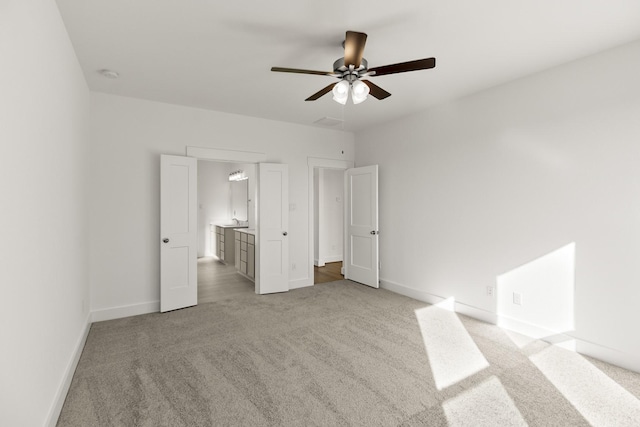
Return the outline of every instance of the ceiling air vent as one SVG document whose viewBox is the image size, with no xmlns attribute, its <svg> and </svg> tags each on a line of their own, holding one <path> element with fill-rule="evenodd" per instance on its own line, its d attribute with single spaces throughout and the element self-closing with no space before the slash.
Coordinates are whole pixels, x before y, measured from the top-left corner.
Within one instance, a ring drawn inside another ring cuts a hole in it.
<svg viewBox="0 0 640 427">
<path fill-rule="evenodd" d="M 338 119 L 330 117 L 324 117 L 314 122 L 314 124 L 321 125 L 319 126 L 334 127 L 343 123 L 343 120 Z"/>
</svg>

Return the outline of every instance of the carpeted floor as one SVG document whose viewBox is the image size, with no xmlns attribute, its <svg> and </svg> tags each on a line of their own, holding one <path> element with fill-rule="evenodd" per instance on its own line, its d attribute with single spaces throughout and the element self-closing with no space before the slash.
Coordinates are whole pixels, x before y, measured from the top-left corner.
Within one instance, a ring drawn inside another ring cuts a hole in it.
<svg viewBox="0 0 640 427">
<path fill-rule="evenodd" d="M 383 290 L 375 290 L 345 280 L 273 295 L 246 294 L 164 314 L 151 314 L 93 324 L 58 423 L 62 426 L 221 426 L 225 425 L 268 426 L 336 425 L 387 426 L 495 426 L 526 425 L 537 426 L 640 425 L 640 375 L 536 341 L 523 344 L 497 327 Z"/>
</svg>

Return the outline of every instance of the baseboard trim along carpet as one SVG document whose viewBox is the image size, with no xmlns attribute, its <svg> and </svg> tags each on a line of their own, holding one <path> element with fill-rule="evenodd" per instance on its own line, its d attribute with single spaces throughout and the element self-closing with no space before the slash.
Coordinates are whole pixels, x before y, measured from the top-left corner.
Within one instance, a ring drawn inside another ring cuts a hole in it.
<svg viewBox="0 0 640 427">
<path fill-rule="evenodd" d="M 77 341 L 71 358 L 68 363 L 63 376 L 62 381 L 57 391 L 47 417 L 45 426 L 55 427 L 59 417 L 68 392 L 77 366 L 86 342 L 91 326 L 91 313 L 89 313 L 85 322 L 85 325 Z"/>
<path fill-rule="evenodd" d="M 91 316 L 91 322 L 97 322 L 111 320 L 138 315 L 152 313 L 160 312 L 160 301 L 151 301 L 153 302 L 142 303 L 116 307 L 96 310 L 92 311 Z"/>
<path fill-rule="evenodd" d="M 603 361 L 636 372 L 640 372 L 640 360 L 628 353 L 574 337 L 571 333 L 562 333 L 562 334 L 516 320 L 456 301 L 454 311 L 485 322 L 497 325 L 505 329 L 536 337 L 541 340 Z M 380 279 L 380 286 L 392 292 L 432 304 L 438 304 L 446 300 L 445 298 L 412 288 L 384 279 Z M 574 342 L 570 346 L 562 345 L 570 340 Z"/>
<path fill-rule="evenodd" d="M 606 362 L 626 369 L 640 373 L 640 361 L 637 356 L 598 344 L 589 342 L 584 340 L 576 339 L 576 350 L 577 352 Z"/>
<path fill-rule="evenodd" d="M 433 305 L 438 304 L 446 300 L 446 298 L 412 288 L 384 279 L 380 279 L 380 286 L 384 289 L 421 301 L 423 301 Z M 492 324 L 497 324 L 497 317 L 494 313 L 456 301 L 454 311 Z"/>
</svg>

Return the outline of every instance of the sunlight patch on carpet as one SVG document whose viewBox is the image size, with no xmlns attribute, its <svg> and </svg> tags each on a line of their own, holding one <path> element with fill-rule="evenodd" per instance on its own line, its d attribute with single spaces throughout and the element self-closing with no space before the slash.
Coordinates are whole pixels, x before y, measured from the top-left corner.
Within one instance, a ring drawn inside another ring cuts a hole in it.
<svg viewBox="0 0 640 427">
<path fill-rule="evenodd" d="M 442 405 L 450 427 L 479 427 L 484 426 L 519 427 L 528 425 L 518 409 L 498 378 L 493 376 L 487 380 L 449 400 L 445 401 Z"/>
<path fill-rule="evenodd" d="M 582 415 L 593 426 L 637 427 L 640 419 L 640 401 L 625 389 L 577 353 L 565 350 L 553 345 L 538 353 L 530 356 L 530 360 Z"/>
<path fill-rule="evenodd" d="M 437 389 L 441 390 L 475 374 L 490 365 L 473 340 L 456 314 L 452 311 L 454 303 L 453 297 L 438 305 L 428 306 L 414 311 L 419 325 L 431 368 Z"/>
</svg>

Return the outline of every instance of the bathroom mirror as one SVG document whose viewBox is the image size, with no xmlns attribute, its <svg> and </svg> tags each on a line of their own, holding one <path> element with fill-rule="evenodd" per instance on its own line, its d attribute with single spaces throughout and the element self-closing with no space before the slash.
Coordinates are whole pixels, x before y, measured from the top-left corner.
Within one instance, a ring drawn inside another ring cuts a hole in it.
<svg viewBox="0 0 640 427">
<path fill-rule="evenodd" d="M 231 192 L 230 190 L 231 202 L 230 204 L 231 208 L 231 217 L 241 221 L 248 221 L 248 178 L 240 181 L 234 181 L 230 182 Z"/>
</svg>

